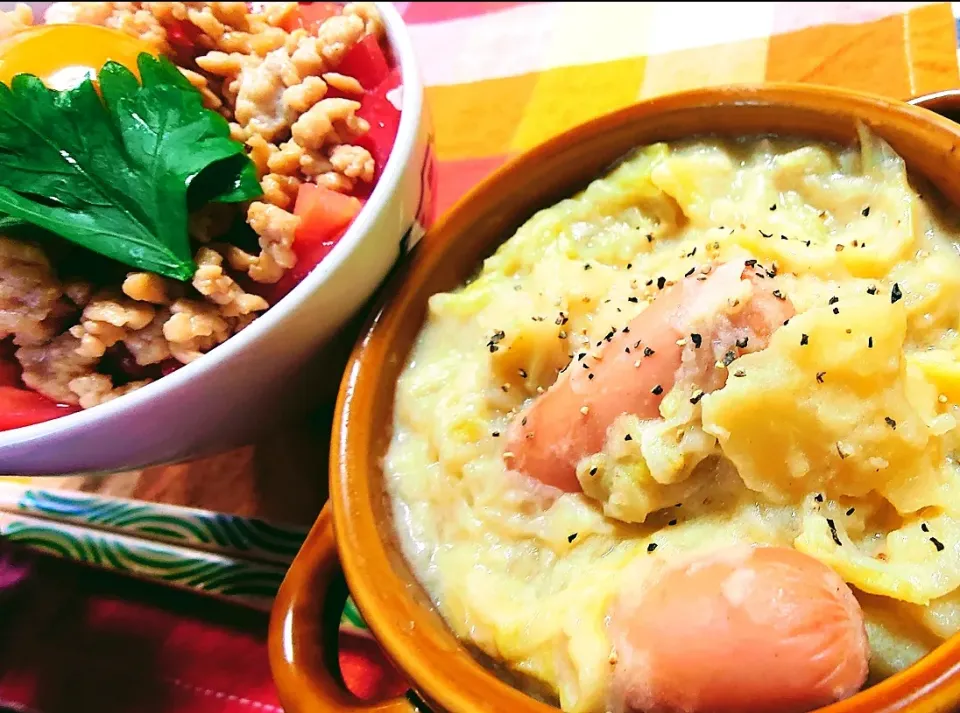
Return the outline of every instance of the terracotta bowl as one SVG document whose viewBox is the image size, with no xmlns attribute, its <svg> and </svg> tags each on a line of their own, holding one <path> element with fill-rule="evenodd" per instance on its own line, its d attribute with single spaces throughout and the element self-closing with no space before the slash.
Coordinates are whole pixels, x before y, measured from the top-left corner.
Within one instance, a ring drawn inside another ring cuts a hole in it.
<svg viewBox="0 0 960 713">
<path fill-rule="evenodd" d="M 272 669 L 285 711 L 413 711 L 418 700 L 436 712 L 545 713 L 556 710 L 517 691 L 486 668 L 454 637 L 433 608 L 399 552 L 380 464 L 390 439 L 395 383 L 423 322 L 429 296 L 459 286 L 529 215 L 580 189 L 633 146 L 709 133 L 737 136 L 772 133 L 852 143 L 858 119 L 866 123 L 904 157 L 912 171 L 931 180 L 950 200 L 960 205 L 960 127 L 936 114 L 898 101 L 835 89 L 794 84 L 706 89 L 657 98 L 581 125 L 509 163 L 472 191 L 433 228 L 389 286 L 350 360 L 340 391 L 330 458 L 331 498 L 289 571 L 274 606 L 269 643 Z M 960 637 L 954 637 L 913 667 L 845 701 L 823 709 L 823 713 L 932 713 L 960 708 Z M 409 681 L 414 695 L 376 705 L 362 704 L 345 692 L 336 672 L 336 627 L 344 594 L 341 566 L 349 589 L 374 636 Z"/>
</svg>

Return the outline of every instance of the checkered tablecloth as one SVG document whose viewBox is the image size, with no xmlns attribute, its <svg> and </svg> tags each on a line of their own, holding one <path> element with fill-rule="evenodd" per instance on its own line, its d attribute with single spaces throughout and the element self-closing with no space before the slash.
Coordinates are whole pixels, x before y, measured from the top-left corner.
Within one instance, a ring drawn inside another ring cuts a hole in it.
<svg viewBox="0 0 960 713">
<path fill-rule="evenodd" d="M 841 86 L 902 98 L 960 85 L 958 77 L 956 15 L 960 13 L 960 3 L 726 2 L 712 3 L 434 3 L 397 3 L 410 27 L 419 58 L 435 126 L 439 168 L 439 207 L 441 211 L 506 159 L 588 119 L 658 94 L 711 85 L 769 81 L 797 81 Z"/>
<path fill-rule="evenodd" d="M 396 3 L 409 25 L 419 55 L 436 132 L 440 211 L 507 158 L 585 120 L 652 96 L 682 89 L 736 82 L 797 81 L 843 86 L 903 98 L 959 85 L 957 54 L 957 7 L 947 3 L 473 3 Z M 110 574 L 89 575 L 70 564 L 49 562 L 32 573 L 27 589 L 15 603 L 0 601 L 0 697 L 38 706 L 46 713 L 94 710 L 115 713 L 245 713 L 280 710 L 266 667 L 265 623 L 158 588 L 124 582 Z M 404 688 L 368 640 L 354 639 L 346 644 L 340 658 L 351 689 L 365 697 L 378 697 Z"/>
</svg>

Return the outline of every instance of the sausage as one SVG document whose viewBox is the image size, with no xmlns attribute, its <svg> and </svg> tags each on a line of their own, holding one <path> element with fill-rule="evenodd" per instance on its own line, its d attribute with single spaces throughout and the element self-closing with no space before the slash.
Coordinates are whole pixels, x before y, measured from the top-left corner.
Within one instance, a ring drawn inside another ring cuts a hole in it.
<svg viewBox="0 0 960 713">
<path fill-rule="evenodd" d="M 861 607 L 845 582 L 828 566 L 792 548 L 737 545 L 664 567 L 658 572 L 653 564 L 642 570 L 648 574 L 636 582 L 628 574 L 610 612 L 609 630 L 616 655 L 609 708 L 620 713 L 805 713 L 855 694 L 867 678 L 869 649 Z"/>
<path fill-rule="evenodd" d="M 609 426 L 623 413 L 632 413 L 643 419 L 657 418 L 662 397 L 673 387 L 680 369 L 684 347 L 677 341 L 689 340 L 694 332 L 702 339 L 697 380 L 704 392 L 721 387 L 726 375 L 715 367 L 714 348 L 735 348 L 733 335 L 750 333 L 746 346 L 737 353 L 763 349 L 771 333 L 794 313 L 792 305 L 775 291 L 772 282 L 761 273 L 752 259 L 720 264 L 703 279 L 701 275 L 687 277 L 660 293 L 648 307 L 592 354 L 572 361 L 556 382 L 515 418 L 508 431 L 504 456 L 506 467 L 566 492 L 580 492 L 575 468 L 580 458 L 601 451 Z"/>
</svg>

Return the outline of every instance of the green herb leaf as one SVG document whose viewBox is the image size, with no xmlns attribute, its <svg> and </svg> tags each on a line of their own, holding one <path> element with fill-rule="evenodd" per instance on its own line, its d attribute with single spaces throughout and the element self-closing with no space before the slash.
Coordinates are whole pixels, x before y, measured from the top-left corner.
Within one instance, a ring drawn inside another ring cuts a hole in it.
<svg viewBox="0 0 960 713">
<path fill-rule="evenodd" d="M 211 200 L 244 200 L 260 193 L 250 160 L 243 154 L 243 145 L 230 139 L 227 121 L 215 112 L 203 108 L 200 95 L 169 60 L 141 54 L 138 64 L 143 84 L 125 67 L 109 61 L 98 75 L 103 101 L 89 80 L 64 93 L 48 90 L 36 76 L 16 75 L 10 88 L 0 84 L 0 211 L 11 218 L 26 221 L 91 250 L 134 267 L 182 280 L 190 280 L 195 270 L 187 232 L 188 190 L 198 180 L 197 191 Z M 221 163 L 227 170 L 207 171 Z"/>
</svg>

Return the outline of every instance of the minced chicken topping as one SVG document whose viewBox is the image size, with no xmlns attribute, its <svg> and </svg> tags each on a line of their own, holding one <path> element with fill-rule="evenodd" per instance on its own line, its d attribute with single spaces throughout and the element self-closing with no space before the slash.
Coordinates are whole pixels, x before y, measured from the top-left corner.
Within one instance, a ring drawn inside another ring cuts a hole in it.
<svg viewBox="0 0 960 713">
<path fill-rule="evenodd" d="M 258 283 L 276 283 L 297 261 L 292 246 L 300 219 L 291 212 L 299 185 L 309 181 L 344 194 L 373 181 L 375 166 L 370 151 L 351 142 L 370 128 L 356 113 L 361 103 L 346 97 L 327 98 L 328 86 L 344 96 L 363 93 L 358 80 L 337 72 L 338 63 L 353 46 L 369 34 L 382 40 L 385 28 L 372 2 L 349 3 L 312 33 L 301 27 L 288 31 L 297 2 L 262 3 L 256 11 L 243 2 L 56 2 L 46 13 L 46 23 L 88 23 L 119 29 L 150 44 L 158 54 L 168 55 L 203 96 L 205 106 L 222 114 L 230 122 L 231 138 L 244 142 L 256 167 L 264 196 L 245 205 L 212 203 L 191 215 L 190 232 L 198 268 L 190 286 L 152 273 L 131 272 L 114 285 L 58 276 L 54 257 L 35 244 L 0 236 L 0 340 L 12 336 L 25 385 L 59 402 L 89 408 L 149 383 L 171 367 L 192 361 L 241 330 L 270 304 L 237 283 L 241 274 Z M 103 360 L 119 345 L 149 376 L 118 385 L 108 376 Z M 246 221 L 258 238 L 258 250 L 216 243 L 230 226 L 236 210 L 246 210 Z M 23 4 L 0 16 L 0 39 L 34 25 L 32 10 Z M 191 52 L 172 41 L 171 28 L 181 33 L 188 26 Z"/>
</svg>

